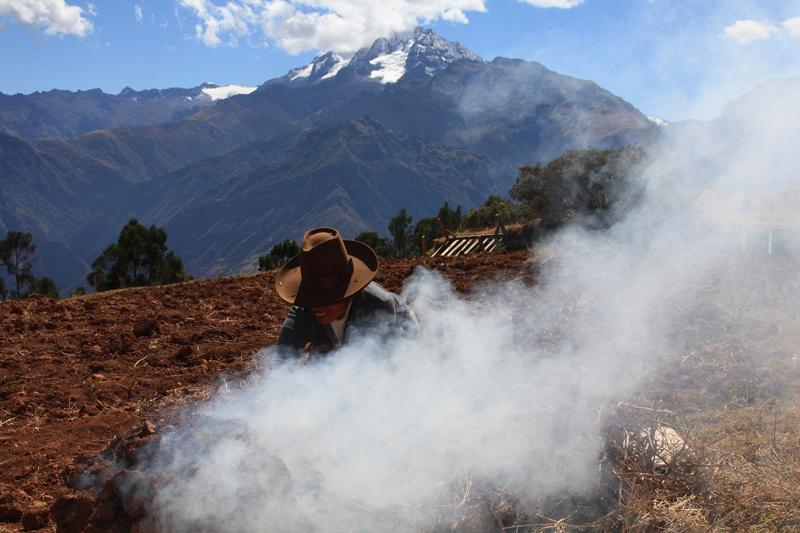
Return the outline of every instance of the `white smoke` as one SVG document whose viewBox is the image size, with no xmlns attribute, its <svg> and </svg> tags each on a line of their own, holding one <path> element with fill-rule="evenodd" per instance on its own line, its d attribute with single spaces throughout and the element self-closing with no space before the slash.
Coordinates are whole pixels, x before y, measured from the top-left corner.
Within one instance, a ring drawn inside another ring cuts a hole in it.
<svg viewBox="0 0 800 533">
<path fill-rule="evenodd" d="M 722 119 L 710 124 L 675 128 L 637 175 L 647 192 L 642 203 L 606 232 L 589 231 L 576 224 L 562 231 L 536 252 L 545 260 L 537 285 L 529 287 L 517 281 L 495 280 L 468 297 L 457 294 L 439 273 L 419 270 L 402 291 L 421 320 L 419 336 L 386 341 L 379 334 L 357 339 L 319 362 L 303 367 L 287 365 L 222 394 L 201 408 L 202 416 L 164 436 L 154 469 L 164 481 L 155 495 L 162 525 L 168 531 L 350 531 L 421 530 L 431 527 L 452 499 L 451 487 L 466 478 L 480 479 L 525 497 L 561 492 L 588 493 L 594 488 L 601 442 L 598 412 L 606 402 L 626 399 L 661 362 L 676 357 L 681 350 L 680 331 L 696 291 L 724 269 L 728 275 L 740 245 L 734 238 L 742 224 L 798 215 L 798 196 L 786 193 L 800 184 L 795 162 L 800 130 L 797 81 L 767 85 L 733 105 Z M 752 206 L 741 198 L 778 198 Z"/>
</svg>

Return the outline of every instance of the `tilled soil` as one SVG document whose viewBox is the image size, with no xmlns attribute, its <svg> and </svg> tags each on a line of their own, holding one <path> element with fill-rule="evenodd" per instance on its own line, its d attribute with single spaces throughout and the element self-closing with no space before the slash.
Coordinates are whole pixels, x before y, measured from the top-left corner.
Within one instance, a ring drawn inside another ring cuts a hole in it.
<svg viewBox="0 0 800 533">
<path fill-rule="evenodd" d="M 0 531 L 54 529 L 51 517 L 55 517 L 64 530 L 79 530 L 93 511 L 94 501 L 67 487 L 74 474 L 92 464 L 104 449 L 118 455 L 132 436 L 147 441 L 156 430 L 150 421 L 166 408 L 200 400 L 207 395 L 208 387 L 222 376 L 242 377 L 257 364 L 254 354 L 261 348 L 274 343 L 288 307 L 273 292 L 274 273 L 190 282 L 170 286 L 132 289 L 55 301 L 42 297 L 0 303 L 0 514 Z M 459 258 L 417 258 L 384 263 L 376 281 L 393 291 L 400 291 L 404 281 L 417 266 L 437 269 L 450 279 L 456 289 L 463 292 L 482 282 L 509 275 L 533 282 L 535 274 L 526 251 Z"/>
</svg>

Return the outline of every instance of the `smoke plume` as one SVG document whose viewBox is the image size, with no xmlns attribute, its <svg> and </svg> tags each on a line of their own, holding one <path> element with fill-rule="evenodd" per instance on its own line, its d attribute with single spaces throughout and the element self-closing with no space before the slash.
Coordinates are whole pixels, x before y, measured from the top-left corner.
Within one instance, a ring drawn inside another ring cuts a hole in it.
<svg viewBox="0 0 800 533">
<path fill-rule="evenodd" d="M 592 232 L 575 223 L 536 248 L 535 256 L 541 270 L 539 282 L 532 288 L 514 280 L 491 280 L 468 296 L 458 295 L 439 273 L 419 269 L 402 291 L 418 316 L 422 328 L 416 337 L 387 339 L 378 334 L 357 338 L 335 353 L 307 367 L 286 365 L 225 390 L 202 407 L 192 424 L 165 435 L 154 467 L 165 482 L 156 493 L 162 527 L 171 531 L 340 531 L 421 530 L 432 527 L 454 498 L 453 489 L 466 479 L 477 479 L 525 497 L 558 493 L 587 494 L 595 488 L 601 440 L 598 414 L 607 403 L 627 399 L 662 362 L 680 356 L 687 309 L 702 286 L 726 273 L 718 291 L 733 291 L 753 278 L 733 261 L 742 250 L 741 234 L 762 223 L 791 222 L 800 207 L 795 157 L 800 130 L 797 80 L 767 84 L 733 104 L 713 123 L 670 125 L 649 159 L 633 176 L 645 197 L 608 230 Z M 745 250 L 769 258 L 767 241 L 752 233 Z M 798 233 L 789 233 L 780 253 L 796 262 Z"/>
</svg>

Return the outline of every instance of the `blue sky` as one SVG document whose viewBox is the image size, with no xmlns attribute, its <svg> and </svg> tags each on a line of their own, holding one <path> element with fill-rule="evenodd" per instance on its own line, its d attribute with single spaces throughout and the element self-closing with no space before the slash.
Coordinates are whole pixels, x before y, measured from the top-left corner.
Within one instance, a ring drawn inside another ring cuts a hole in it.
<svg viewBox="0 0 800 533">
<path fill-rule="evenodd" d="M 71 90 L 97 88 L 114 93 L 129 85 L 135 89 L 195 86 L 205 81 L 257 85 L 306 62 L 322 49 L 353 50 L 377 37 L 424 22 L 448 39 L 457 40 L 485 58 L 504 56 L 538 61 L 560 73 L 592 80 L 626 99 L 646 113 L 672 120 L 713 117 L 728 101 L 768 78 L 800 76 L 800 1 L 641 0 L 433 0 L 423 3 L 404 0 L 139 0 L 0 0 L 0 90 L 6 94 L 58 88 Z"/>
</svg>

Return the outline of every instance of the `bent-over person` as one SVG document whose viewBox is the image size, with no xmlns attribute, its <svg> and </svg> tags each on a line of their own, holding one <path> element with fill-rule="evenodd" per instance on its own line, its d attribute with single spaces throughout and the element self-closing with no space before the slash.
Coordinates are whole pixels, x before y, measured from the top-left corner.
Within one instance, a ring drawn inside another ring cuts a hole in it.
<svg viewBox="0 0 800 533">
<path fill-rule="evenodd" d="M 290 359 L 306 359 L 324 354 L 360 334 L 388 336 L 417 330 L 417 320 L 402 297 L 387 290 L 373 280 L 378 271 L 379 261 L 376 253 L 367 245 L 358 241 L 342 239 L 338 231 L 330 228 L 316 228 L 305 233 L 300 253 L 288 261 L 277 275 L 275 287 L 278 295 L 292 306 L 280 330 L 273 366 Z"/>
</svg>

